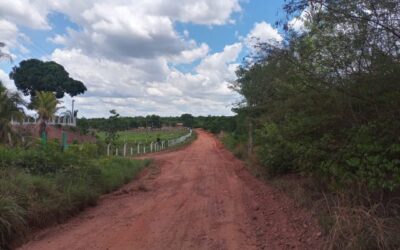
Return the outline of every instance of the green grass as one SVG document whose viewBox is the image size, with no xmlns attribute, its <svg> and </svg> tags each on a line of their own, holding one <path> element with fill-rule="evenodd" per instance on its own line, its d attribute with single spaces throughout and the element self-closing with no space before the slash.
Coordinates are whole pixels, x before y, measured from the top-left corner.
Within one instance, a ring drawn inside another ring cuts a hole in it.
<svg viewBox="0 0 400 250">
<path fill-rule="evenodd" d="M 175 139 L 180 137 L 188 133 L 188 131 L 184 129 L 180 130 L 172 131 L 142 131 L 138 132 L 134 131 L 124 131 L 118 132 L 119 137 L 117 142 L 118 144 L 127 143 L 136 143 L 138 142 L 143 143 L 147 143 L 154 142 L 159 138 L 162 140 L 166 140 Z M 98 135 L 100 139 L 104 140 L 106 137 L 106 133 L 104 132 L 98 132 L 97 135 Z"/>
<path fill-rule="evenodd" d="M 143 161 L 120 158 L 106 158 L 73 152 L 62 152 L 54 148 L 23 150 L 0 148 L 0 156 L 8 155 L 7 161 L 0 161 L 0 249 L 7 248 L 10 241 L 23 238 L 24 234 L 35 228 L 44 227 L 64 220 L 88 206 L 95 205 L 100 195 L 113 191 L 134 178 L 143 168 L 149 164 L 148 160 Z M 35 171 L 31 166 L 39 166 L 38 162 L 49 166 Z M 78 164 L 74 164 L 70 159 L 75 159 Z M 54 166 L 56 160 L 61 162 Z"/>
</svg>

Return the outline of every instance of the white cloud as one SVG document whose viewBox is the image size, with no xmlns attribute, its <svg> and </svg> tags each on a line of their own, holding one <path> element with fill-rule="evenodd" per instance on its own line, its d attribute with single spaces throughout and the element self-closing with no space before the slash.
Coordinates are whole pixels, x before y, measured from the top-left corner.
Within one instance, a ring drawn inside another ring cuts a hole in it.
<svg viewBox="0 0 400 250">
<path fill-rule="evenodd" d="M 13 82 L 13 81 L 10 80 L 7 73 L 0 69 L 0 80 L 7 89 L 14 91 L 16 90 L 16 88 Z"/>
<path fill-rule="evenodd" d="M 11 53 L 10 49 L 14 47 L 18 44 L 17 42 L 19 34 L 19 32 L 18 27 L 14 24 L 6 20 L 2 19 L 0 19 L 0 42 L 1 42 L 5 43 L 5 47 L 1 47 L 2 52 L 9 54 L 14 60 L 16 56 Z"/>
<path fill-rule="evenodd" d="M 273 28 L 270 24 L 263 21 L 264 22 L 256 23 L 254 24 L 253 28 L 249 33 L 245 39 L 245 41 L 246 45 L 250 48 L 254 48 L 260 43 L 268 43 L 273 44 L 281 42 L 284 38 L 279 34 L 278 30 Z"/>
<path fill-rule="evenodd" d="M 152 59 L 138 59 L 132 60 L 128 63 L 117 62 L 105 59 L 100 60 L 84 54 L 82 50 L 57 50 L 52 54 L 51 59 L 65 66 L 74 78 L 81 80 L 87 85 L 88 91 L 85 95 L 76 97 L 77 105 L 81 115 L 90 116 L 107 116 L 110 109 L 115 108 L 124 115 L 143 115 L 151 113 L 156 113 L 162 115 L 177 115 L 187 112 L 199 115 L 216 114 L 231 114 L 229 107 L 238 96 L 228 88 L 229 82 L 235 78 L 236 60 L 242 48 L 241 43 L 225 46 L 224 51 L 206 56 L 200 63 L 193 73 L 183 73 L 172 67 L 168 67 L 166 60 L 162 58 Z"/>
<path fill-rule="evenodd" d="M 296 32 L 297 32 L 301 33 L 306 31 L 307 29 L 305 26 L 305 24 L 310 17 L 310 14 L 309 9 L 304 9 L 298 17 L 294 17 L 293 19 L 288 22 L 288 28 Z"/>
<path fill-rule="evenodd" d="M 66 14 L 76 23 L 80 26 L 79 30 L 68 29 L 67 34 L 58 34 L 48 40 L 71 48 L 78 48 L 93 56 L 111 58 L 118 61 L 125 61 L 130 58 L 168 57 L 174 63 L 189 63 L 207 55 L 209 49 L 206 44 L 197 45 L 194 41 L 190 40 L 188 30 L 180 34 L 175 30 L 174 22 L 189 22 L 207 25 L 222 25 L 230 22 L 232 13 L 240 11 L 238 0 L 200 0 L 174 1 L 156 0 L 152 1 L 144 0 L 129 1 L 125 0 L 109 1 L 110 0 L 93 1 L 77 4 L 75 0 L 66 2 L 57 1 L 52 5 L 54 9 Z"/>
<path fill-rule="evenodd" d="M 156 0 L 154 1 L 149 1 L 151 6 L 150 9 L 155 13 L 163 15 L 170 16 L 175 20 L 183 22 L 190 22 L 198 24 L 211 25 L 220 25 L 232 22 L 231 14 L 235 12 L 239 12 L 241 9 L 238 0 L 196 0 L 174 1 Z"/>
<path fill-rule="evenodd" d="M 150 113 L 156 113 L 162 115 L 177 115 L 187 112 L 195 114 L 231 114 L 230 107 L 237 95 L 228 88 L 229 82 L 235 79 L 236 62 L 243 45 L 238 43 L 224 47 L 223 51 L 211 54 L 209 46 L 204 43 L 198 43 L 190 38 L 190 33 L 186 30 L 181 33 L 176 30 L 175 22 L 192 23 L 202 25 L 224 25 L 233 23 L 232 15 L 241 11 L 239 0 L 187 0 L 183 1 L 167 0 L 68 0 L 0 0 L 0 29 L 6 26 L 8 41 L 17 41 L 25 36 L 18 31 L 20 26 L 36 29 L 52 29 L 48 19 L 49 14 L 56 12 L 64 14 L 80 28 L 67 28 L 66 33 L 53 35 L 47 39 L 61 47 L 45 58 L 61 63 L 73 77 L 84 82 L 88 89 L 86 94 L 74 98 L 81 115 L 90 116 L 108 116 L 108 110 L 115 108 L 124 115 L 144 115 Z M 189 73 L 184 73 L 178 70 L 180 64 L 188 64 L 199 61 L 198 66 Z M 20 52 L 28 52 L 25 47 L 20 47 Z M 70 96 L 64 99 L 66 104 L 70 102 Z M 13 42 L 13 48 L 19 46 L 17 42 Z"/>
<path fill-rule="evenodd" d="M 28 27 L 40 29 L 49 29 L 50 27 L 47 21 L 47 17 L 48 9 L 47 7 L 49 3 L 45 1 L 39 1 L 35 0 L 31 1 L 27 0 L 0 0 L 0 16 L 14 23 Z"/>
<path fill-rule="evenodd" d="M 209 47 L 207 44 L 203 43 L 199 46 L 195 45 L 193 49 L 189 49 L 181 51 L 178 55 L 175 55 L 168 58 L 170 62 L 177 64 L 190 63 L 199 59 L 203 58 L 207 55 L 209 51 Z"/>
</svg>

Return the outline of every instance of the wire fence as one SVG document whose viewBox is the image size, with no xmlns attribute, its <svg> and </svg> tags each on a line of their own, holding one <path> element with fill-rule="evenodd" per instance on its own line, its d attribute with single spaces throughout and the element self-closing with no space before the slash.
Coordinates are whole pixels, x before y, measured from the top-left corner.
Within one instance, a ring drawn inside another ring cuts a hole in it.
<svg viewBox="0 0 400 250">
<path fill-rule="evenodd" d="M 141 142 L 131 143 L 126 143 L 121 146 L 117 146 L 110 144 L 107 145 L 107 156 L 119 156 L 128 157 L 141 155 L 149 153 L 158 152 L 172 147 L 180 144 L 184 142 L 192 136 L 192 130 L 190 129 L 188 134 L 187 134 L 175 139 L 165 140 L 161 140 L 148 143 Z"/>
</svg>

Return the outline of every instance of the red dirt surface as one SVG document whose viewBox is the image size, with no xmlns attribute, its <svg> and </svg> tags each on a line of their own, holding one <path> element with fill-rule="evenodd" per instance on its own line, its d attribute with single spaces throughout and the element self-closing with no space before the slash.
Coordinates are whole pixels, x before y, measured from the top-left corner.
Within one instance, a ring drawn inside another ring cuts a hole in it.
<svg viewBox="0 0 400 250">
<path fill-rule="evenodd" d="M 296 206 L 293 201 L 279 191 L 257 179 L 248 172 L 243 163 L 226 150 L 215 137 L 210 134 L 200 130 L 196 141 L 181 150 L 153 155 L 157 167 L 152 167 L 142 173 L 141 177 L 127 185 L 118 191 L 103 197 L 97 206 L 86 210 L 66 223 L 37 233 L 30 242 L 20 248 L 22 249 L 59 250 L 83 249 L 178 249 L 320 249 L 322 242 L 320 230 L 310 214 Z"/>
</svg>

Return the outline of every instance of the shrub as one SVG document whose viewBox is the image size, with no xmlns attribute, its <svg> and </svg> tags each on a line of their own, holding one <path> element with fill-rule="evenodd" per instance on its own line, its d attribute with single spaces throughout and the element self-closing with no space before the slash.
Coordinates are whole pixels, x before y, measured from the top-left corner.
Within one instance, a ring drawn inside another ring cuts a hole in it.
<svg viewBox="0 0 400 250">
<path fill-rule="evenodd" d="M 259 147 L 257 152 L 260 160 L 267 169 L 268 173 L 272 175 L 284 174 L 294 169 L 293 162 L 295 158 L 295 152 L 293 148 L 293 144 L 289 142 L 284 138 L 280 129 L 277 124 L 269 123 L 265 124 L 263 128 L 257 131 L 257 137 L 260 142 L 262 142 Z"/>
<path fill-rule="evenodd" d="M 10 197 L 0 196 L 0 248 L 5 246 L 5 242 L 11 239 L 11 237 L 17 235 L 21 235 L 26 230 L 26 226 L 24 218 L 24 210 Z"/>
</svg>

